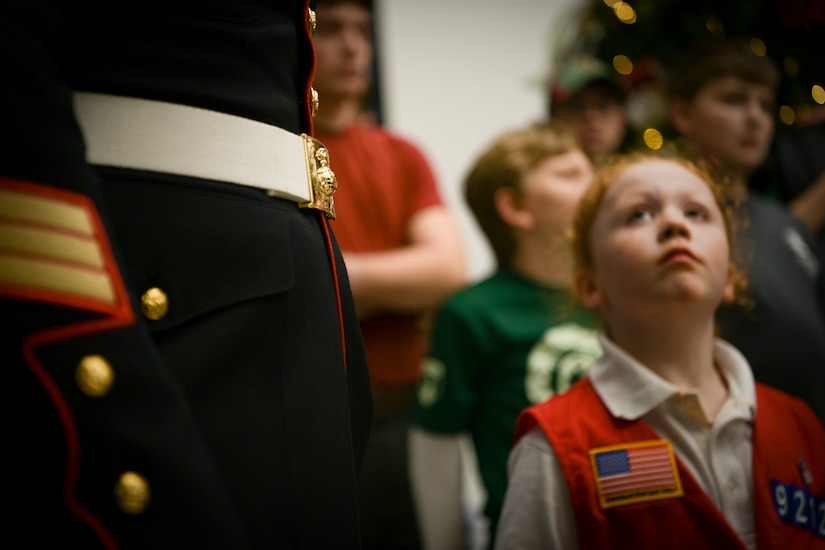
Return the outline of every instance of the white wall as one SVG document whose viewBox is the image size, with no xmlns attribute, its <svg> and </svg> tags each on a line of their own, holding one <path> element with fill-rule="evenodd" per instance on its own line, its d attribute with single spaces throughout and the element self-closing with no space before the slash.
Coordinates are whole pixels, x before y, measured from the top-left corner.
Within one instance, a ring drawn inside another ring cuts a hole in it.
<svg viewBox="0 0 825 550">
<path fill-rule="evenodd" d="M 375 9 L 383 119 L 386 126 L 416 143 L 430 159 L 445 199 L 455 214 L 460 225 L 468 256 L 470 276 L 475 279 L 487 274 L 494 265 L 492 253 L 463 200 L 463 179 L 478 155 L 501 132 L 545 118 L 545 102 L 542 82 L 552 65 L 553 52 L 558 50 L 558 43 L 567 41 L 577 22 L 576 10 L 585 0 L 376 0 Z"/>
<path fill-rule="evenodd" d="M 380 83 L 383 120 L 386 126 L 417 144 L 430 160 L 445 199 L 455 214 L 464 238 L 471 279 L 477 279 L 488 274 L 494 265 L 492 253 L 463 199 L 463 179 L 478 155 L 499 133 L 545 118 L 544 80 L 552 68 L 554 54 L 567 44 L 577 29 L 578 11 L 587 0 L 375 0 Z M 471 445 L 466 440 L 463 445 L 465 506 L 471 526 L 471 549 L 486 548 L 487 534 L 481 511 L 484 496 Z"/>
</svg>

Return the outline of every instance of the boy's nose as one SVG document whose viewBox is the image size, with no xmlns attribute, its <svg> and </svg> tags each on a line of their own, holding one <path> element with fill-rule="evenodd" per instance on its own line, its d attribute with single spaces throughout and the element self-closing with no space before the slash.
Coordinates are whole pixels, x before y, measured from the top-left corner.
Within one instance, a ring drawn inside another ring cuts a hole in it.
<svg viewBox="0 0 825 550">
<path fill-rule="evenodd" d="M 676 224 L 669 224 L 665 229 L 663 233 L 663 237 L 667 239 L 672 238 L 676 236 L 687 236 L 688 233 L 684 227 Z"/>
<path fill-rule="evenodd" d="M 664 214 L 662 221 L 662 226 L 660 232 L 660 240 L 663 241 L 671 239 L 675 237 L 689 238 L 690 234 L 689 228 L 683 216 L 671 214 Z"/>
</svg>

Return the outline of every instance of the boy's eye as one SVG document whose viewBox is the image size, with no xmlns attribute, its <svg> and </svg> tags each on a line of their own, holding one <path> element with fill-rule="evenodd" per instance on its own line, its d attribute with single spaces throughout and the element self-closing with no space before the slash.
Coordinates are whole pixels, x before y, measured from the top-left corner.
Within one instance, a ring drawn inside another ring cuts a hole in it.
<svg viewBox="0 0 825 550">
<path fill-rule="evenodd" d="M 685 211 L 685 216 L 689 218 L 702 219 L 706 219 L 707 215 L 705 210 L 701 208 L 690 208 Z"/>
<path fill-rule="evenodd" d="M 627 221 L 632 223 L 645 220 L 650 218 L 652 215 L 649 210 L 641 209 L 633 210 L 630 214 Z"/>
<path fill-rule="evenodd" d="M 724 94 L 721 98 L 724 103 L 731 105 L 737 105 L 741 104 L 745 102 L 745 96 L 740 93 L 727 93 L 729 94 Z"/>
</svg>

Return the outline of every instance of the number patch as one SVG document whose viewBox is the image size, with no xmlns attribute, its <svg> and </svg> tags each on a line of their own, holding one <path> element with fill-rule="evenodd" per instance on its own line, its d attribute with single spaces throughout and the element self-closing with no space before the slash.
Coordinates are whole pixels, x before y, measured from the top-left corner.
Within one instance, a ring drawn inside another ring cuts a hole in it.
<svg viewBox="0 0 825 550">
<path fill-rule="evenodd" d="M 804 488 L 781 482 L 771 481 L 772 496 L 776 513 L 782 521 L 813 532 L 819 537 L 825 539 L 825 499 L 817 497 Z"/>
</svg>

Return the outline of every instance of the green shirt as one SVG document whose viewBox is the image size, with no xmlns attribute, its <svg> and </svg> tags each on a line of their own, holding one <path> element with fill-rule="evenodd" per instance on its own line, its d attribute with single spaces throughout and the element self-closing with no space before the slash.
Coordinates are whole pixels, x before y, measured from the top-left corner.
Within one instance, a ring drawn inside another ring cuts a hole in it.
<svg viewBox="0 0 825 550">
<path fill-rule="evenodd" d="M 507 479 L 507 461 L 513 442 L 516 418 L 523 409 L 567 390 L 572 383 L 583 377 L 591 363 L 602 354 L 596 335 L 597 320 L 591 312 L 577 305 L 571 292 L 538 285 L 507 269 L 501 269 L 492 276 L 457 293 L 445 303 L 434 324 L 429 355 L 424 364 L 414 419 L 416 426 L 434 433 L 448 434 L 470 433 L 474 443 L 480 475 L 488 496 L 484 513 L 490 520 L 492 536 L 502 507 Z"/>
</svg>

